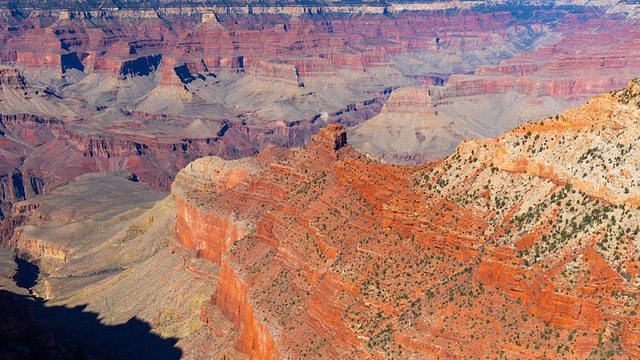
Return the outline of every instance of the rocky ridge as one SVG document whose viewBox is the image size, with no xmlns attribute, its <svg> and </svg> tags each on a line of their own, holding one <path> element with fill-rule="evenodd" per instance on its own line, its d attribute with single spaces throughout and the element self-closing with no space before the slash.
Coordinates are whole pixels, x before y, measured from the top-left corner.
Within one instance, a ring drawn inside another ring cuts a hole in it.
<svg viewBox="0 0 640 360">
<path fill-rule="evenodd" d="M 386 156 L 387 160 L 413 163 L 444 156 L 460 139 L 493 136 L 539 114 L 551 103 L 555 113 L 597 92 L 610 90 L 629 78 L 628 70 L 634 66 L 635 42 L 625 41 L 634 34 L 630 12 L 621 8 L 614 12 L 611 4 L 550 8 L 538 5 L 519 7 L 508 4 L 465 2 L 390 4 L 351 4 L 284 6 L 258 5 L 232 7 L 197 3 L 162 3 L 150 10 L 147 3 L 119 2 L 120 11 L 107 3 L 57 3 L 55 10 L 50 3 L 15 2 L 0 13 L 0 59 L 3 65 L 0 112 L 23 119 L 34 117 L 41 119 L 1 130 L 7 166 L 3 171 L 3 214 L 9 214 L 10 204 L 64 183 L 86 172 L 129 170 L 158 189 L 168 190 L 177 171 L 198 157 L 212 155 L 230 159 L 256 154 L 270 144 L 289 147 L 305 145 L 319 129 L 331 123 L 355 126 L 377 115 L 393 89 L 430 84 L 438 87 L 428 89 L 439 116 L 427 126 L 415 119 L 405 132 L 401 121 L 393 121 L 393 110 L 375 121 L 396 132 L 389 141 L 411 145 L 405 148 L 383 145 L 368 136 L 361 141 L 371 145 L 373 156 Z M 581 80 L 586 72 L 567 72 L 559 85 L 549 85 L 547 72 L 558 77 L 558 69 L 583 69 L 597 63 L 602 57 L 607 81 Z M 527 116 L 519 117 L 506 111 L 496 122 L 489 118 L 490 109 L 513 102 L 509 95 L 521 90 L 528 98 L 518 100 Z M 587 58 L 579 57 L 577 43 L 594 42 Z M 602 40 L 609 37 L 620 41 L 604 49 Z M 535 73 L 515 86 L 512 77 Z M 606 35 L 586 38 L 596 28 Z M 543 92 L 548 86 L 565 90 Z"/>
<path fill-rule="evenodd" d="M 352 130 L 353 145 L 362 151 L 394 163 L 405 164 L 418 164 L 428 160 L 437 160 L 450 153 L 460 141 L 466 139 L 495 137 L 521 124 L 559 113 L 570 107 L 579 106 L 596 94 L 623 87 L 635 76 L 634 72 L 639 59 L 628 54 L 637 53 L 636 26 L 637 19 L 614 16 L 605 22 L 601 18 L 587 19 L 579 17 L 568 19 L 566 23 L 553 28 L 563 36 L 557 41 L 541 38 L 535 51 L 524 51 L 497 64 L 478 66 L 472 74 L 452 74 L 443 86 L 427 86 L 430 97 L 429 103 L 438 113 L 428 117 L 416 116 L 409 120 L 403 112 L 382 114 Z M 386 135 L 378 138 L 372 135 L 383 129 Z M 418 96 L 416 106 L 423 100 Z"/>
<path fill-rule="evenodd" d="M 220 266 L 221 277 L 211 301 L 238 328 L 235 349 L 253 357 L 267 357 L 420 358 L 429 354 L 448 358 L 507 357 L 625 358 L 638 356 L 638 240 L 637 148 L 640 84 L 636 79 L 626 90 L 600 95 L 579 108 L 536 123 L 523 125 L 495 139 L 463 142 L 449 158 L 420 168 L 384 165 L 373 162 L 342 142 L 345 130 L 337 126 L 322 131 L 306 148 L 297 150 L 274 149 L 234 163 L 206 157 L 182 171 L 172 189 L 178 205 L 177 239 Z M 203 223 L 213 224 L 215 236 L 203 238 Z M 214 169 L 214 175 L 200 175 L 198 169 Z"/>
</svg>

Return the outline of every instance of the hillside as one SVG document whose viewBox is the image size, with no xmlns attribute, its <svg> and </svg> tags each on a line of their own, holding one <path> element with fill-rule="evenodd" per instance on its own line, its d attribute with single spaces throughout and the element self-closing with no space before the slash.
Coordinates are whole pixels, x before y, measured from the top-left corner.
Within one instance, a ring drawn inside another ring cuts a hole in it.
<svg viewBox="0 0 640 360">
<path fill-rule="evenodd" d="M 489 357 L 494 358 L 633 358 L 640 355 L 638 344 L 638 255 L 639 191 L 636 182 L 639 153 L 635 145 L 640 133 L 640 82 L 634 81 L 624 90 L 597 96 L 581 107 L 537 123 L 526 124 L 494 139 L 464 142 L 450 156 L 437 163 L 420 167 L 401 167 L 374 163 L 347 145 L 344 128 L 336 125 L 320 132 L 306 148 L 295 150 L 272 148 L 255 157 L 236 161 L 202 158 L 181 171 L 172 189 L 178 212 L 176 234 L 181 242 L 220 266 L 220 278 L 211 302 L 239 329 L 234 349 L 254 357 L 424 358 L 428 354 L 449 358 Z"/>
<path fill-rule="evenodd" d="M 209 316 L 219 329 L 226 326 L 227 331 L 222 334 L 211 332 L 203 312 L 216 285 L 219 269 L 180 245 L 172 235 L 176 216 L 175 204 L 162 193 L 155 191 L 147 184 L 131 180 L 131 173 L 85 174 L 72 184 L 63 186 L 37 199 L 20 202 L 13 207 L 13 218 L 20 218 L 23 225 L 16 229 L 9 245 L 15 252 L 1 251 L 0 302 L 12 305 L 3 307 L 3 313 L 10 321 L 0 329 L 0 354 L 10 353 L 13 340 L 34 352 L 41 348 L 50 351 L 35 358 L 64 359 L 77 347 L 96 359 L 174 359 L 182 357 L 212 358 L 221 348 L 233 353 L 232 342 L 228 339 L 234 335 L 233 325 L 218 312 Z M 17 288 L 11 279 L 15 271 L 10 265 L 15 254 L 38 265 L 39 275 L 37 284 L 30 289 L 35 298 L 25 289 Z M 28 332 L 38 335 L 37 340 L 29 339 Z"/>
<path fill-rule="evenodd" d="M 48 192 L 89 172 L 129 171 L 156 189 L 168 191 L 178 171 L 197 158 L 210 155 L 232 160 L 256 154 L 270 145 L 302 147 L 322 128 L 336 122 L 350 129 L 354 147 L 390 163 L 419 164 L 449 155 L 461 140 L 496 136 L 523 123 L 577 106 L 594 95 L 624 86 L 639 66 L 637 5 L 602 1 L 580 5 L 558 2 L 554 5 L 492 2 L 310 2 L 122 1 L 19 1 L 5 2 L 0 11 L 0 199 L 0 220 L 10 229 L 11 204 Z M 422 94 L 418 103 L 396 101 L 411 92 Z"/>
</svg>

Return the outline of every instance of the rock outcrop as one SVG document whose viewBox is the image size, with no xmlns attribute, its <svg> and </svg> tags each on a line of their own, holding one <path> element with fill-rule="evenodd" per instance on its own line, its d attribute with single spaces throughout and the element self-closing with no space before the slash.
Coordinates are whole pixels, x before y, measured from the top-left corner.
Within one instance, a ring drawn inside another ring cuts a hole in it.
<svg viewBox="0 0 640 360">
<path fill-rule="evenodd" d="M 19 178 L 25 193 L 4 179 L 2 212 L 8 213 L 12 203 L 66 183 L 86 172 L 128 170 L 157 188 L 167 190 L 177 171 L 197 157 L 213 155 L 232 160 L 255 154 L 271 144 L 289 147 L 303 146 L 326 124 L 359 125 L 377 115 L 393 90 L 404 88 L 381 116 L 351 137 L 369 153 L 392 162 L 415 163 L 446 156 L 461 139 L 493 136 L 544 113 L 556 113 L 594 93 L 612 89 L 631 77 L 629 71 L 636 68 L 633 18 L 626 7 L 610 7 L 610 13 L 604 13 L 604 8 L 579 6 L 555 8 L 533 5 L 526 8 L 530 17 L 506 3 L 487 8 L 480 4 L 463 2 L 416 4 L 357 5 L 340 3 L 321 7 L 312 4 L 271 6 L 221 4 L 205 7 L 182 3 L 160 4 L 154 10 L 141 3 L 118 2 L 117 7 L 92 3 L 35 3 L 23 0 L 0 12 L 0 61 L 0 112 L 20 118 L 36 117 L 48 119 L 1 130 L 7 166 L 0 174 L 1 179 Z M 413 91 L 418 83 L 431 84 L 429 115 L 410 105 L 403 110 L 411 120 L 398 120 L 394 105 L 398 98 Z M 394 144 L 382 144 L 372 137 L 382 128 Z M 599 65 L 597 78 L 582 70 Z M 596 29 L 603 34 L 590 36 Z"/>
<path fill-rule="evenodd" d="M 625 358 L 640 355 L 637 339 L 638 235 L 637 151 L 635 144 L 640 133 L 637 79 L 626 90 L 600 95 L 583 106 L 533 124 L 523 125 L 495 139 L 463 142 L 447 159 L 417 168 L 377 164 L 342 142 L 344 131 L 339 125 L 322 130 L 307 147 L 298 150 L 272 149 L 242 161 L 228 162 L 213 158 L 202 158 L 179 174 L 172 194 L 178 204 L 178 240 L 189 247 L 218 249 L 214 256 L 201 252 L 221 267 L 219 285 L 211 302 L 239 329 L 233 347 L 249 356 L 395 358 L 435 356 L 457 358 L 506 356 L 523 358 L 557 356 Z M 221 236 L 210 237 L 182 225 L 207 220 L 212 214 L 228 222 L 209 222 Z"/>
<path fill-rule="evenodd" d="M 440 114 L 433 102 L 427 87 L 401 88 L 393 92 L 380 113 L 368 121 L 349 130 L 350 143 L 359 150 L 391 163 L 400 164 L 417 164 L 438 160 L 451 153 L 460 142 L 469 138 L 481 137 L 477 134 L 456 128 L 457 119 L 447 114 Z"/>
</svg>

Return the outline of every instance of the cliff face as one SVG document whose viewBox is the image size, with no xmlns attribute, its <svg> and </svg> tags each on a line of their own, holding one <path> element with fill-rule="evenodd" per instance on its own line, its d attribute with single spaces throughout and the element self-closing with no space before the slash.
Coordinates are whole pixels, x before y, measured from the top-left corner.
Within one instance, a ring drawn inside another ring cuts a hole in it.
<svg viewBox="0 0 640 360">
<path fill-rule="evenodd" d="M 14 204 L 12 219 L 22 218 L 22 222 L 12 234 L 11 241 L 17 252 L 0 251 L 0 284 L 4 287 L 1 296 L 3 306 L 1 331 L 11 342 L 32 342 L 27 337 L 45 339 L 51 331 L 57 340 L 72 351 L 77 347 L 90 356 L 98 359 L 106 354 L 119 358 L 177 358 L 181 355 L 202 358 L 217 358 L 225 355 L 234 356 L 233 344 L 234 324 L 217 309 L 209 311 L 220 268 L 178 244 L 172 235 L 176 217 L 176 206 L 165 194 L 155 191 L 147 184 L 133 181 L 123 172 L 82 175 L 77 181 L 60 187 L 51 193 Z M 13 259 L 17 255 L 38 265 L 40 273 L 37 284 L 29 291 L 46 301 L 34 302 L 28 291 L 7 284 L 5 258 Z M 36 311 L 26 311 L 6 303 L 7 291 L 26 295 Z M 41 326 L 28 335 L 22 335 L 22 320 L 31 319 Z M 53 359 L 64 358 L 58 345 L 59 356 L 41 355 Z M 74 315 L 73 309 L 85 316 Z M 213 323 L 218 333 L 210 330 Z M 79 332 L 78 328 L 93 330 Z"/>
<path fill-rule="evenodd" d="M 198 204 L 187 201 L 184 197 L 174 196 L 180 216 L 176 224 L 176 234 L 186 246 L 197 250 L 197 255 L 214 261 L 220 265 L 221 256 L 227 253 L 232 244 L 239 239 L 247 235 L 247 231 L 241 222 L 237 221 L 234 217 L 227 214 L 218 214 L 214 213 L 206 214 L 198 212 Z M 179 173 L 179 179 L 174 184 L 172 193 L 176 194 L 193 190 L 223 192 L 239 183 L 252 173 L 252 169 L 239 166 L 230 165 L 219 157 L 216 162 L 198 160 L 188 165 L 184 170 Z M 209 179 L 214 179 L 215 183 L 211 183 Z M 235 162 L 242 163 L 242 159 Z"/>
<path fill-rule="evenodd" d="M 0 111 L 17 118 L 0 129 L 8 169 L 2 169 L 2 211 L 7 214 L 11 203 L 51 189 L 89 171 L 129 170 L 158 189 L 167 190 L 177 171 L 198 157 L 213 155 L 231 160 L 255 154 L 272 144 L 288 147 L 304 146 L 326 124 L 360 125 L 378 114 L 392 91 L 404 87 L 376 121 L 370 123 L 369 130 L 358 131 L 364 151 L 392 162 L 420 163 L 447 155 L 460 140 L 496 135 L 540 114 L 550 103 L 554 114 L 596 92 L 607 91 L 630 78 L 630 69 L 637 67 L 632 14 L 626 7 L 603 8 L 579 6 L 555 8 L 533 5 L 518 10 L 507 4 L 453 2 L 421 4 L 337 4 L 319 7 L 315 4 L 283 4 L 279 6 L 239 4 L 162 3 L 152 10 L 147 3 L 38 3 L 14 2 L 0 13 L 0 86 Z M 396 101 L 410 92 L 423 94 L 419 105 Z M 383 144 L 373 136 L 380 128 L 390 133 Z M 429 114 L 422 114 L 421 103 L 429 102 Z M 515 116 L 509 109 L 513 104 L 522 111 Z M 586 69 L 597 68 L 597 77 L 588 75 Z M 418 83 L 432 86 L 418 90 Z M 492 109 L 500 109 L 497 121 Z"/>
<path fill-rule="evenodd" d="M 450 358 L 490 356 L 525 357 L 565 356 L 622 358 L 639 356 L 637 324 L 637 250 L 638 194 L 635 186 L 639 111 L 639 82 L 633 81 L 626 90 L 598 96 L 582 107 L 533 124 L 523 125 L 495 139 L 465 142 L 443 161 L 420 167 L 399 167 L 374 163 L 343 142 L 344 129 L 336 126 L 324 130 L 305 148 L 297 150 L 273 149 L 238 163 L 205 157 L 179 175 L 173 193 L 178 205 L 178 239 L 188 247 L 217 249 L 214 256 L 205 255 L 224 269 L 212 301 L 238 328 L 235 348 L 249 355 L 279 357 L 327 356 L 407 358 L 434 355 Z M 214 216 L 227 222 L 209 221 L 213 228 L 205 236 L 192 225 Z"/>
<path fill-rule="evenodd" d="M 635 29 L 637 20 L 615 16 L 606 20 L 602 18 L 586 19 L 580 16 L 569 16 L 564 19 L 566 24 L 554 26 L 552 32 L 547 32 L 547 40 L 540 40 L 538 48 L 521 52 L 496 64 L 480 65 L 470 74 L 452 74 L 442 86 L 427 86 L 431 99 L 430 104 L 437 112 L 437 116 L 408 118 L 403 111 L 392 111 L 387 115 L 382 114 L 353 130 L 354 146 L 367 153 L 393 163 L 406 164 L 420 164 L 427 160 L 439 159 L 451 153 L 459 142 L 466 139 L 494 137 L 521 124 L 562 112 L 567 108 L 580 105 L 597 94 L 625 86 L 634 75 L 639 58 L 622 54 L 636 53 Z M 372 135 L 380 132 L 385 134 L 384 141 Z M 546 41 L 562 33 L 557 41 Z"/>
</svg>

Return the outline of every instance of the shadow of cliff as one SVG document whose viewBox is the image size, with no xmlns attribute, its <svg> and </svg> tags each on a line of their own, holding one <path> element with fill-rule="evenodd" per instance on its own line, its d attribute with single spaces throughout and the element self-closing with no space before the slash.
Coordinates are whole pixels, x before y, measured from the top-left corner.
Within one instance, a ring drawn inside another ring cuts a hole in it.
<svg viewBox="0 0 640 360">
<path fill-rule="evenodd" d="M 13 359 L 181 359 L 182 351 L 175 346 L 177 340 L 172 338 L 164 339 L 151 332 L 150 325 L 134 317 L 126 323 L 117 325 L 105 325 L 101 323 L 98 314 L 85 311 L 86 306 L 79 306 L 71 308 L 60 306 L 47 306 L 29 296 L 16 294 L 5 290 L 0 290 L 0 360 Z"/>
<path fill-rule="evenodd" d="M 36 285 L 37 283 L 38 276 L 40 272 L 39 267 L 25 260 L 15 256 L 14 262 L 15 261 L 18 267 L 13 279 L 17 286 L 22 288 L 29 289 Z"/>
</svg>

